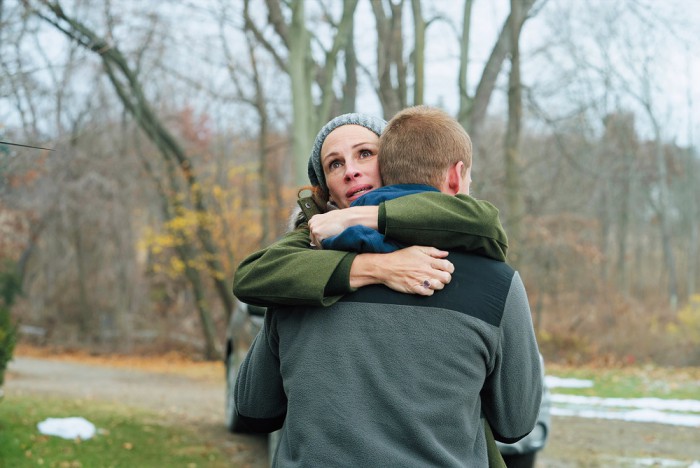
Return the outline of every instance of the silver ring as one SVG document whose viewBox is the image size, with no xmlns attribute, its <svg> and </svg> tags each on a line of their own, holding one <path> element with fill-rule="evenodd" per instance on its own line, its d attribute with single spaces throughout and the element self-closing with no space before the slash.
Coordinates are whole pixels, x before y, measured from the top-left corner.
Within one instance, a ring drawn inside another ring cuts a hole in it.
<svg viewBox="0 0 700 468">
<path fill-rule="evenodd" d="M 431 286 L 431 281 L 427 279 L 423 281 L 423 287 L 426 288 L 430 288 Z"/>
</svg>

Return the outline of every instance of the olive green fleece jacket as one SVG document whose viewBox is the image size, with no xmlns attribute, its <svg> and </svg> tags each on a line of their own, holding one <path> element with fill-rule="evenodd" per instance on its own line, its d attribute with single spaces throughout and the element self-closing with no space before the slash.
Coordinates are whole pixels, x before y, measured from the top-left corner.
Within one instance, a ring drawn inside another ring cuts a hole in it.
<svg viewBox="0 0 700 468">
<path fill-rule="evenodd" d="M 350 269 L 356 253 L 313 249 L 309 245 L 309 230 L 304 226 L 285 235 L 282 239 L 246 258 L 239 266 L 234 277 L 233 292 L 240 301 L 259 306 L 292 305 L 327 306 L 336 302 L 344 295 L 353 291 L 349 284 Z M 378 227 L 381 233 L 402 243 L 414 245 L 427 245 L 446 250 L 469 252 L 505 262 L 507 247 L 507 237 L 498 216 L 498 209 L 491 203 L 465 195 L 453 196 L 432 191 L 419 194 L 406 196 L 387 201 L 379 205 Z"/>
</svg>

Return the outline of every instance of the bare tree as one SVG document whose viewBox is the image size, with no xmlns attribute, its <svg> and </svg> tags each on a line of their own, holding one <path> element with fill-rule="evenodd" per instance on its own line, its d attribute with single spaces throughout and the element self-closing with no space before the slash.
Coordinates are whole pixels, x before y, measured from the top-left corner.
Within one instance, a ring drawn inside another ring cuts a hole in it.
<svg viewBox="0 0 700 468">
<path fill-rule="evenodd" d="M 358 66 L 357 56 L 355 48 L 354 24 L 354 15 L 350 21 L 351 23 L 348 28 L 348 39 L 345 46 L 344 55 L 344 63 L 345 79 L 342 88 L 342 102 L 340 108 L 340 114 L 354 112 L 356 108 L 358 78 L 357 74 Z"/>
<path fill-rule="evenodd" d="M 424 103 L 425 73 L 425 34 L 427 26 L 422 11 L 421 0 L 413 0 L 411 1 L 415 40 L 414 41 L 414 49 L 412 55 L 412 60 L 414 80 L 413 91 L 413 105 L 420 105 Z"/>
<path fill-rule="evenodd" d="M 314 38 L 307 25 L 306 14 L 306 2 L 302 0 L 292 0 L 288 5 L 288 15 L 283 12 L 283 4 L 275 0 L 266 0 L 269 21 L 279 40 L 286 50 L 287 56 L 282 55 L 265 37 L 260 27 L 256 25 L 249 13 L 249 0 L 245 0 L 244 15 L 245 26 L 273 57 L 283 71 L 289 75 L 291 84 L 293 128 L 293 146 L 295 182 L 298 186 L 308 184 L 307 161 L 315 135 L 322 124 L 329 119 L 334 105 L 339 101 L 333 89 L 333 83 L 339 51 L 345 50 L 351 35 L 352 20 L 358 0 L 350 0 L 343 2 L 341 17 L 335 28 L 330 47 L 323 52 L 323 61 L 315 59 L 311 48 Z M 314 99 L 312 89 L 316 85 L 320 93 L 318 102 Z"/>
<path fill-rule="evenodd" d="M 663 128 L 656 102 L 653 66 L 654 52 L 648 49 L 642 51 L 642 58 L 632 56 L 629 60 L 631 71 L 636 78 L 639 91 L 628 87 L 628 93 L 642 108 L 651 126 L 653 138 L 654 155 L 656 174 L 656 190 L 658 195 L 651 205 L 658 217 L 661 237 L 661 244 L 667 277 L 668 296 L 672 310 L 677 307 L 679 295 L 675 256 L 673 250 L 672 228 L 670 218 L 672 210 L 668 184 L 669 176 L 665 152 L 663 134 Z"/>
<path fill-rule="evenodd" d="M 206 223 L 207 206 L 192 161 L 152 110 L 142 89 L 138 77 L 118 48 L 99 36 L 82 23 L 68 16 L 58 2 L 41 1 L 42 8 L 32 8 L 32 12 L 87 49 L 99 54 L 106 73 L 126 110 L 135 118 L 141 128 L 158 149 L 169 168 L 177 168 L 180 172 L 170 171 L 169 181 L 178 193 L 187 193 L 195 210 L 201 214 L 196 232 L 198 240 L 206 255 L 204 257 L 210 272 L 210 278 L 215 286 L 227 316 L 233 312 L 233 297 L 221 274 L 220 254 Z M 217 357 L 218 353 L 210 312 L 205 309 L 201 287 L 199 273 L 191 267 L 191 257 L 199 249 L 190 241 L 183 239 L 183 245 L 179 253 L 184 256 L 183 261 L 187 267 L 187 276 L 195 292 L 207 346 L 206 354 L 210 358 Z M 183 209 L 182 203 L 177 197 L 169 199 L 174 207 L 168 214 L 174 215 Z"/>
<path fill-rule="evenodd" d="M 520 177 L 521 169 L 519 146 L 522 111 L 522 88 L 520 74 L 520 49 L 519 45 L 522 22 L 521 0 L 511 0 L 511 32 L 510 59 L 511 67 L 509 76 L 508 97 L 508 122 L 505 140 L 505 184 L 508 214 L 508 218 L 506 224 L 509 231 L 509 238 L 511 245 L 518 245 L 521 238 L 521 226 L 524 210 Z"/>
<path fill-rule="evenodd" d="M 258 117 L 258 176 L 262 231 L 261 244 L 266 245 L 272 242 L 280 233 L 275 229 L 274 216 L 282 203 L 281 188 L 279 178 L 275 176 L 270 149 L 270 131 L 268 105 L 269 100 L 263 83 L 263 79 L 259 70 L 256 43 L 250 30 L 245 34 L 248 60 L 243 66 L 238 66 L 224 33 L 225 27 L 225 21 L 229 18 L 225 9 L 219 21 L 222 48 L 226 59 L 228 72 L 237 94 L 237 98 L 249 105 L 254 110 Z M 241 83 L 241 78 L 245 78 L 247 84 Z M 250 69 L 249 73 L 242 71 Z M 249 7 L 246 1 L 245 8 Z"/>
<path fill-rule="evenodd" d="M 686 162 L 686 184 L 687 202 L 683 204 L 688 207 L 688 214 L 690 229 L 688 255 L 689 260 L 687 280 L 687 296 L 690 298 L 695 294 L 698 274 L 697 273 L 700 262 L 699 256 L 700 250 L 700 201 L 697 200 L 700 195 L 700 190 L 697 189 L 696 182 L 699 175 L 697 164 L 698 156 L 697 151 L 694 145 L 694 134 L 692 126 L 693 102 L 690 83 L 693 83 L 690 67 L 691 60 L 687 60 L 687 71 L 686 69 L 688 88 L 687 86 L 686 100 L 688 112 L 688 148 Z M 686 54 L 689 50 L 691 46 L 686 46 Z"/>
<path fill-rule="evenodd" d="M 378 96 L 381 103 L 385 118 L 389 118 L 407 105 L 407 65 L 404 59 L 403 52 L 404 39 L 403 34 L 403 1 L 395 2 L 391 0 L 373 0 L 371 3 L 376 23 L 377 35 L 376 61 L 377 65 Z"/>
<path fill-rule="evenodd" d="M 529 18 L 535 4 L 537 0 L 521 0 L 517 28 L 512 27 L 513 16 L 512 12 L 505 20 L 497 40 L 493 47 L 473 96 L 469 96 L 468 91 L 467 75 L 470 40 L 469 35 L 473 0 L 465 0 L 463 19 L 463 31 L 460 43 L 460 69 L 458 86 L 460 98 L 460 108 L 458 114 L 458 119 L 471 135 L 473 141 L 478 145 L 481 127 L 485 118 L 488 106 L 504 61 L 510 51 L 513 42 L 511 36 L 514 30 L 520 31 L 525 21 Z"/>
<path fill-rule="evenodd" d="M 698 200 L 700 193 L 696 186 L 700 171 L 697 164 L 698 156 L 695 149 L 692 145 L 687 152 L 686 186 L 687 200 L 686 206 L 688 207 L 688 222 L 690 226 L 690 233 L 688 241 L 688 256 L 687 295 L 690 299 L 696 292 L 698 275 L 697 273 L 699 260 L 700 242 L 699 230 L 700 218 L 700 200 Z"/>
</svg>

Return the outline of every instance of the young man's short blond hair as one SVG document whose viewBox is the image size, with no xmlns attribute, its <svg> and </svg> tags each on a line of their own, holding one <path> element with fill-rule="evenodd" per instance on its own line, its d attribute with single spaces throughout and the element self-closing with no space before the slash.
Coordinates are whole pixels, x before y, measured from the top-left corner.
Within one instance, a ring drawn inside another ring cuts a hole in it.
<svg viewBox="0 0 700 468">
<path fill-rule="evenodd" d="M 403 110 L 396 114 L 388 123 L 380 138 L 379 157 L 379 168 L 385 185 L 413 183 L 429 185 L 440 189 L 447 171 L 454 163 L 464 161 L 463 177 L 472 162 L 472 145 L 470 137 L 461 125 L 452 117 L 442 110 L 426 106 L 415 106 Z"/>
</svg>

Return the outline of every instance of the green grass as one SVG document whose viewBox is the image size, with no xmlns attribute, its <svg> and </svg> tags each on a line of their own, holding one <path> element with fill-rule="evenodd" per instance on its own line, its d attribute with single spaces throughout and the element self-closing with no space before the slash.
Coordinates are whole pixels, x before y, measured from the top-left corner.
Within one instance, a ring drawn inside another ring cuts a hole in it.
<svg viewBox="0 0 700 468">
<path fill-rule="evenodd" d="M 577 388 L 573 389 L 557 388 L 552 391 L 558 393 L 590 396 L 630 398 L 653 397 L 667 399 L 700 399 L 700 369 L 682 369 L 647 367 L 613 368 L 609 369 L 582 367 L 577 368 L 569 367 L 552 366 L 547 368 L 547 374 L 563 378 L 572 378 L 593 380 L 593 388 Z"/>
<path fill-rule="evenodd" d="M 109 404 L 38 397 L 6 397 L 0 403 L 0 467 L 16 468 L 41 466 L 63 468 L 140 467 L 221 467 L 230 466 L 221 450 L 208 444 L 206 436 L 180 426 L 174 427 L 162 424 L 158 415 Z M 97 435 L 89 440 L 69 440 L 40 434 L 36 424 L 49 417 L 81 416 L 93 423 L 98 429 Z"/>
</svg>

